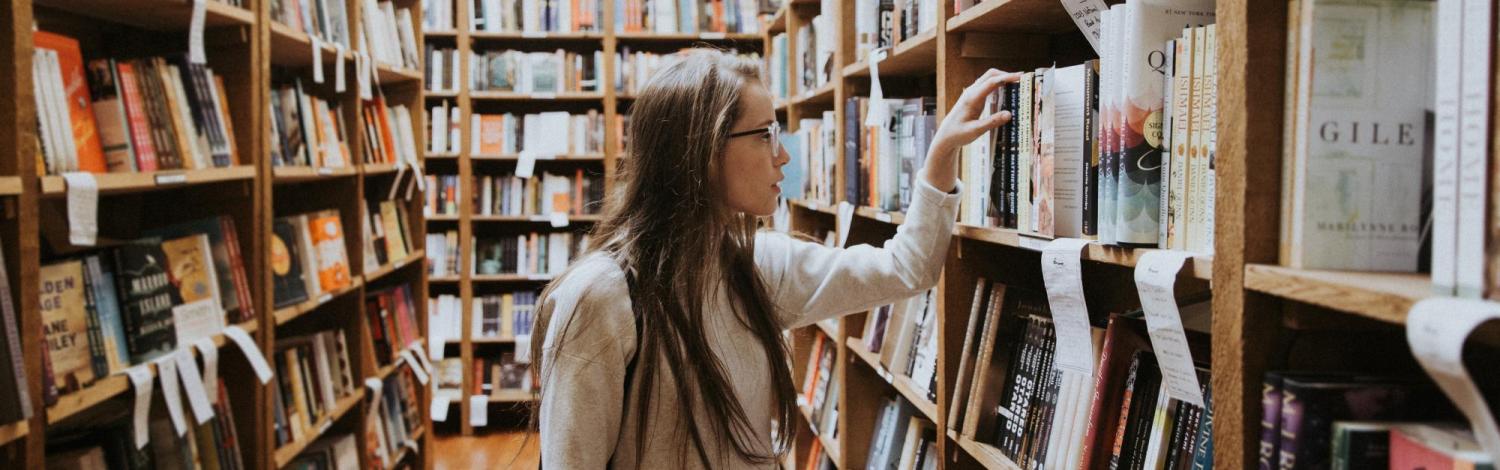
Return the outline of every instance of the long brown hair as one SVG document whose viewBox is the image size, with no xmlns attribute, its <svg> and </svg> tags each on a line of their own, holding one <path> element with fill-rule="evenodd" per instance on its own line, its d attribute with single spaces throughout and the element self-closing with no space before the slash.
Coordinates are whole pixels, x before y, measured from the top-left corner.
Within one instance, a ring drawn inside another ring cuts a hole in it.
<svg viewBox="0 0 1500 470">
<path fill-rule="evenodd" d="M 759 83 L 760 71 L 757 63 L 713 50 L 696 49 L 684 52 L 648 80 L 632 107 L 632 120 L 627 132 L 629 151 L 605 206 L 603 219 L 592 232 L 590 252 L 601 252 L 620 265 L 628 278 L 638 334 L 633 384 L 623 409 L 637 412 L 636 455 L 644 457 L 652 397 L 665 372 L 675 381 L 675 398 L 683 408 L 676 429 L 688 432 L 702 466 L 714 467 L 706 443 L 729 442 L 740 459 L 757 464 L 772 463 L 790 449 L 796 405 L 781 321 L 753 262 L 756 217 L 729 210 L 722 187 L 722 157 L 732 126 L 742 111 L 741 91 L 746 84 Z M 778 431 L 772 449 L 764 450 L 747 414 L 735 392 L 730 373 L 708 342 L 704 310 L 724 286 L 738 320 L 756 335 L 769 363 Z M 538 340 L 532 342 L 533 373 L 545 371 L 543 345 L 552 312 L 545 307 L 537 319 Z M 540 304 L 546 306 L 554 287 L 567 277 L 566 273 L 542 292 Z M 553 351 L 565 348 L 558 333 Z M 533 423 L 539 418 L 534 406 Z"/>
</svg>

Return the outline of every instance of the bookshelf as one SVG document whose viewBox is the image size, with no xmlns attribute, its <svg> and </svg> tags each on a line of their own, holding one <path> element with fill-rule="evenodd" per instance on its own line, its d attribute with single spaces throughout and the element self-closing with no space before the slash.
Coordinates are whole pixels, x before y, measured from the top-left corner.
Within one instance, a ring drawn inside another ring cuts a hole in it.
<svg viewBox="0 0 1500 470">
<path fill-rule="evenodd" d="M 1404 335 L 1407 312 L 1415 302 L 1433 296 L 1429 274 L 1305 270 L 1278 265 L 1281 194 L 1284 83 L 1278 79 L 1286 70 L 1287 3 L 1217 0 L 1217 177 L 1213 253 L 1194 255 L 1178 277 L 1179 297 L 1212 294 L 1211 354 L 1215 464 L 1221 468 L 1254 468 L 1261 431 L 1261 386 L 1266 371 L 1296 369 L 1422 374 L 1412 361 Z M 883 400 L 895 397 L 938 426 L 944 468 L 1020 469 L 993 446 L 960 435 L 947 427 L 976 277 L 1038 290 L 1043 286 L 1038 260 L 1044 242 L 1010 229 L 957 225 L 944 275 L 938 286 L 937 403 L 914 392 L 910 379 L 884 369 L 877 354 L 867 352 L 857 337 L 870 314 L 849 315 L 834 325 L 818 324 L 791 331 L 794 382 L 802 384 L 814 338 L 824 336 L 840 346 L 833 373 L 841 379 L 837 438 L 812 432 L 811 414 L 804 408 L 796 446 L 784 468 L 809 468 L 808 447 L 819 441 L 838 469 L 864 468 L 870 447 L 870 430 Z M 939 122 L 967 85 L 989 67 L 1022 72 L 1051 64 L 1072 65 L 1096 56 L 1060 3 L 1048 0 L 981 0 L 955 14 L 956 2 L 938 2 L 938 27 L 896 44 L 878 66 L 886 97 L 936 96 Z M 767 51 L 779 32 L 793 39 L 818 14 L 838 16 L 834 66 L 841 76 L 813 90 L 801 90 L 795 40 L 790 41 L 789 97 L 774 106 L 788 128 L 795 132 L 798 120 L 832 109 L 838 121 L 837 140 L 844 142 L 845 99 L 868 95 L 870 66 L 852 47 L 854 2 L 844 2 L 841 11 L 821 11 L 819 2 L 789 1 L 762 24 Z M 1090 313 L 1113 312 L 1138 305 L 1132 273 L 1147 249 L 1089 244 L 1081 254 Z M 791 228 L 819 239 L 836 229 L 837 207 L 808 199 L 789 201 Z M 858 206 L 849 227 L 849 245 L 885 241 L 904 215 Z M 964 54 L 968 42 L 1011 45 L 1006 54 L 981 58 Z M 1490 345 L 1478 355 L 1485 364 L 1494 364 L 1494 333 L 1481 331 L 1472 342 Z M 845 145 L 838 148 L 836 198 L 843 199 Z M 1312 343 L 1338 337 L 1342 352 Z"/>
<path fill-rule="evenodd" d="M 484 153 L 472 148 L 471 121 L 476 114 L 600 111 L 604 121 L 604 151 L 599 153 L 570 153 L 539 157 L 535 162 L 535 175 L 552 169 L 596 171 L 603 174 L 607 192 L 619 163 L 621 145 L 615 132 L 616 118 L 627 114 L 633 96 L 615 89 L 611 80 L 601 84 L 600 91 L 531 93 L 474 90 L 469 78 L 471 61 L 464 60 L 460 73 L 464 80 L 457 91 L 433 92 L 424 87 L 423 96 L 428 110 L 445 102 L 460 109 L 460 152 L 425 152 L 430 174 L 457 175 L 462 184 L 457 213 L 426 216 L 428 233 L 441 233 L 452 230 L 458 234 L 458 275 L 430 275 L 427 280 L 433 295 L 448 294 L 460 299 L 462 337 L 449 340 L 447 358 L 456 350 L 463 366 L 462 393 L 450 409 L 446 422 L 457 423 L 461 434 L 470 435 L 476 431 L 469 419 L 472 402 L 467 398 L 476 387 L 473 365 L 476 356 L 485 353 L 498 357 L 499 351 L 514 351 L 515 338 L 482 338 L 471 335 L 479 318 L 473 308 L 476 298 L 524 289 L 539 291 L 555 277 L 547 274 L 478 274 L 472 255 L 475 236 L 568 230 L 576 234 L 587 230 L 603 218 L 599 215 L 569 215 L 567 229 L 551 228 L 547 215 L 485 215 L 475 206 L 475 177 L 512 175 L 521 155 Z M 422 39 L 426 46 L 455 49 L 462 58 L 472 52 L 511 50 L 548 52 L 559 49 L 582 53 L 602 51 L 604 59 L 598 75 L 612 78 L 622 65 L 617 63 L 615 53 L 622 50 L 668 53 L 697 44 L 736 48 L 743 52 L 762 52 L 761 34 L 729 33 L 692 33 L 666 34 L 614 31 L 615 2 L 603 1 L 604 27 L 597 31 L 563 32 L 499 32 L 473 31 L 469 22 L 474 2 L 454 1 L 454 31 L 425 31 Z M 528 410 L 536 395 L 525 390 L 501 390 L 490 396 L 490 410 Z"/>
<path fill-rule="evenodd" d="M 363 164 L 363 115 L 355 75 L 354 47 L 342 51 L 327 43 L 315 52 L 311 37 L 273 20 L 270 0 L 243 0 L 241 6 L 206 0 L 204 41 L 208 64 L 222 79 L 239 162 L 226 167 L 98 174 L 100 242 L 178 223 L 221 214 L 233 221 L 255 317 L 239 325 L 270 360 L 281 338 L 330 329 L 346 333 L 354 381 L 388 377 L 407 366 L 376 368 L 365 321 L 366 295 L 381 289 L 410 284 L 414 297 L 426 299 L 425 251 L 417 244 L 406 256 L 364 271 L 362 243 L 367 234 L 360 222 L 360 207 L 389 199 L 393 186 L 410 186 L 413 171 L 390 164 Z M 193 3 L 180 0 L 6 0 L 0 3 L 0 56 L 6 64 L 0 73 L 0 143 L 7 151 L 0 158 L 0 238 L 21 332 L 41 331 L 39 267 L 85 249 L 67 244 L 67 184 L 61 176 L 42 176 L 34 82 L 32 78 L 32 27 L 77 38 L 86 58 L 130 58 L 180 54 L 187 50 Z M 365 429 L 373 412 L 365 387 L 339 399 L 311 434 L 279 447 L 274 445 L 272 384 L 261 385 L 242 353 L 223 333 L 210 338 L 219 349 L 220 372 L 230 399 L 244 467 L 271 470 L 285 467 L 305 449 L 334 430 L 353 434 L 359 443 L 361 467 L 367 467 Z M 50 406 L 43 404 L 42 340 L 35 334 L 21 334 L 27 388 L 34 410 L 31 419 L 0 425 L 0 467 L 44 468 L 52 442 L 76 431 L 93 429 L 96 420 L 130 409 L 132 384 L 123 373 L 102 377 L 79 390 L 63 394 Z M 317 209 L 338 209 L 351 275 L 349 285 L 279 309 L 275 308 L 270 250 L 274 218 Z M 281 167 L 271 160 L 271 89 L 298 77 L 319 97 L 340 108 L 350 160 L 336 167 Z M 421 70 L 377 64 L 371 84 L 388 104 L 422 110 Z M 425 421 L 428 396 L 425 387 L 417 389 L 419 423 L 412 445 L 385 463 L 432 468 L 430 422 Z M 410 216 L 408 238 L 421 241 L 425 233 L 420 192 L 407 199 L 403 189 L 395 200 Z M 394 0 L 394 7 L 410 9 L 418 38 L 422 24 L 420 0 Z M 351 31 L 361 27 L 361 0 L 344 1 Z M 311 66 L 318 59 L 324 64 L 328 84 L 313 84 Z M 425 302 L 414 302 L 419 333 L 426 331 Z M 347 87 L 340 92 L 331 84 L 337 67 L 346 71 Z M 422 114 L 413 112 L 416 145 L 423 148 Z"/>
</svg>

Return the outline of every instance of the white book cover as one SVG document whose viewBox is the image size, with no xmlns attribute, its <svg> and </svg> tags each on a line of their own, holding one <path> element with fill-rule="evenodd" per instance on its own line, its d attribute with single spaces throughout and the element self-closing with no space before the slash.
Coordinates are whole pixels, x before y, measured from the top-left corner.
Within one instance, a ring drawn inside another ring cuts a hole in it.
<svg viewBox="0 0 1500 470">
<path fill-rule="evenodd" d="M 1083 173 L 1088 152 L 1085 147 L 1086 135 L 1089 130 L 1084 128 L 1084 116 L 1089 98 L 1085 92 L 1087 76 L 1084 64 L 1054 70 L 1051 82 L 1055 114 L 1053 158 L 1053 235 L 1061 237 L 1082 237 L 1083 213 L 1083 200 L 1085 193 Z"/>
<path fill-rule="evenodd" d="M 1436 295 L 1451 295 L 1455 293 L 1456 282 L 1459 170 L 1460 108 L 1463 26 L 1464 21 L 1463 0 L 1437 0 L 1437 14 L 1435 66 L 1433 76 L 1435 127 L 1433 149 L 1433 184 L 1431 281 Z"/>
<path fill-rule="evenodd" d="M 1413 93 L 1428 87 L 1432 40 L 1431 3 L 1396 0 L 1306 0 L 1302 13 L 1299 107 L 1305 110 L 1294 162 L 1291 241 L 1287 265 L 1300 268 L 1399 271 L 1415 271 L 1421 228 L 1420 213 L 1426 92 Z"/>
<path fill-rule="evenodd" d="M 1217 70 L 1216 25 L 1210 24 L 1200 29 L 1206 30 L 1204 49 L 1205 61 L 1203 87 L 1203 99 L 1201 126 L 1204 142 L 1198 166 L 1194 169 L 1201 175 L 1202 185 L 1197 197 L 1203 215 L 1198 225 L 1194 227 L 1193 239 L 1195 243 L 1187 248 L 1193 252 L 1212 254 L 1214 250 L 1216 183 L 1216 165 L 1215 161 L 1217 128 Z"/>
<path fill-rule="evenodd" d="M 1101 33 L 1104 40 L 1105 53 L 1101 55 L 1100 86 L 1099 106 L 1101 122 L 1099 136 L 1101 157 L 1098 177 L 1097 224 L 1097 235 L 1100 243 L 1111 244 L 1116 243 L 1116 185 L 1116 154 L 1118 143 L 1116 123 L 1119 119 L 1120 74 L 1122 45 L 1125 35 L 1125 19 L 1130 3 L 1121 3 L 1112 6 L 1101 14 Z"/>
<path fill-rule="evenodd" d="M 1488 161 L 1492 127 L 1490 107 L 1493 63 L 1492 49 L 1495 38 L 1493 28 L 1493 0 L 1463 0 L 1463 23 L 1461 55 L 1461 66 L 1459 156 L 1459 178 L 1456 273 L 1457 295 L 1467 297 L 1481 297 L 1486 287 L 1485 272 L 1488 258 L 1485 244 L 1488 231 L 1488 213 L 1486 205 L 1489 194 L 1487 183 L 1490 173 Z"/>
<path fill-rule="evenodd" d="M 444 153 L 448 147 L 446 140 L 448 136 L 447 127 L 444 117 L 448 115 L 447 109 L 447 103 L 440 105 L 434 106 L 429 114 L 431 126 L 429 134 L 430 144 L 429 151 L 436 153 Z"/>
</svg>

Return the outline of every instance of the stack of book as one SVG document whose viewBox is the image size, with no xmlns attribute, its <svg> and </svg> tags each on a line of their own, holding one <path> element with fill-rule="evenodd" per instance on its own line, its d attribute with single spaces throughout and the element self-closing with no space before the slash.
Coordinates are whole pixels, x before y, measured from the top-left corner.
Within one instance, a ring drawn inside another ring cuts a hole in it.
<svg viewBox="0 0 1500 470">
<path fill-rule="evenodd" d="M 807 96 L 842 74 L 841 70 L 835 70 L 834 53 L 838 45 L 837 28 L 832 14 L 814 16 L 808 27 L 798 29 L 795 46 L 797 51 L 797 77 L 800 94 Z"/>
<path fill-rule="evenodd" d="M 894 303 L 879 307 L 870 313 L 860 343 L 865 350 L 879 355 L 881 367 L 890 373 L 908 377 L 917 388 L 914 392 L 923 393 L 928 401 L 936 403 L 936 351 L 937 343 L 935 290 Z"/>
<path fill-rule="evenodd" d="M 1263 414 L 1259 456 L 1262 468 L 1328 468 L 1333 460 L 1347 461 L 1350 465 L 1342 468 L 1386 468 L 1386 454 L 1392 464 L 1398 460 L 1395 429 L 1421 422 L 1458 419 L 1459 415 L 1446 398 L 1430 381 L 1412 378 L 1300 371 L 1272 371 L 1265 374 L 1262 389 Z M 1427 432 L 1413 430 L 1413 437 L 1424 436 Z M 1392 466 L 1388 468 L 1418 468 Z"/>
<path fill-rule="evenodd" d="M 460 88 L 462 73 L 457 49 L 449 48 L 438 48 L 428 42 L 425 51 L 424 84 L 428 93 L 458 93 Z"/>
<path fill-rule="evenodd" d="M 364 152 L 363 161 L 367 164 L 395 164 L 402 161 L 411 162 L 418 161 L 415 137 L 415 123 L 409 109 L 404 105 L 388 105 L 383 95 L 375 94 L 373 100 L 362 101 L 364 117 Z"/>
<path fill-rule="evenodd" d="M 833 205 L 836 191 L 836 166 L 838 145 L 835 112 L 826 111 L 821 114 L 821 119 L 802 119 L 798 122 L 797 131 L 782 134 L 782 146 L 790 156 L 790 162 L 782 168 L 785 178 L 782 184 L 783 196 L 789 199 L 801 199 L 827 205 Z"/>
<path fill-rule="evenodd" d="M 427 235 L 425 245 L 428 263 L 428 275 L 434 277 L 458 276 L 459 270 L 459 255 L 458 231 L 451 229 L 440 233 L 434 232 Z"/>
<path fill-rule="evenodd" d="M 362 0 L 361 6 L 364 34 L 361 38 L 364 42 L 362 50 L 368 51 L 375 62 L 401 68 L 415 70 L 422 65 L 414 29 L 415 25 L 409 8 L 397 8 L 391 0 Z"/>
<path fill-rule="evenodd" d="M 360 391 L 360 383 L 355 381 L 357 374 L 354 370 L 345 333 L 341 330 L 329 330 L 304 336 L 277 338 L 273 361 L 277 371 L 273 378 L 274 426 L 277 447 L 320 434 L 319 428 L 325 419 L 335 419 L 339 401 Z"/>
<path fill-rule="evenodd" d="M 359 451 L 355 436 L 351 434 L 341 434 L 334 436 L 324 436 L 313 443 L 287 464 L 287 468 L 296 469 L 345 469 L 358 468 Z"/>
<path fill-rule="evenodd" d="M 535 319 L 536 304 L 539 293 L 535 291 L 518 291 L 495 295 L 491 295 L 474 298 L 472 310 L 476 316 L 472 325 L 471 338 L 481 338 L 512 339 L 531 335 Z"/>
<path fill-rule="evenodd" d="M 470 395 L 486 395 L 492 398 L 499 398 L 502 391 L 526 391 L 534 388 L 528 368 L 530 364 L 518 362 L 515 353 L 505 352 L 496 357 L 474 357 L 473 362 L 473 373 L 474 380 Z"/>
<path fill-rule="evenodd" d="M 476 52 L 472 53 L 470 58 L 471 86 L 473 91 L 506 91 L 523 93 L 600 92 L 598 77 L 603 65 L 603 52 L 581 53 L 559 49 L 553 52 L 529 52 L 513 50 Z"/>
<path fill-rule="evenodd" d="M 461 109 L 456 105 L 444 100 L 440 104 L 432 106 L 428 117 L 429 127 L 427 136 L 428 152 L 435 154 L 458 155 L 461 151 Z"/>
<path fill-rule="evenodd" d="M 163 468 L 215 468 L 225 470 L 239 470 L 245 467 L 234 415 L 227 390 L 221 380 L 206 386 L 214 416 L 201 425 L 191 420 L 180 437 L 163 405 L 157 405 L 149 413 L 146 423 L 149 442 L 138 447 L 127 409 L 119 408 L 95 419 L 90 427 L 49 434 L 46 469 L 93 469 L 148 470 Z"/>
<path fill-rule="evenodd" d="M 617 52 L 615 58 L 616 64 L 614 80 L 614 86 L 617 91 L 628 94 L 638 93 L 659 68 L 665 66 L 675 59 L 676 54 L 662 54 L 653 52 L 635 51 L 628 46 L 621 46 L 621 50 Z M 733 53 L 743 59 L 760 62 L 760 54 L 753 52 L 739 52 L 733 49 L 726 49 L 726 53 Z"/>
<path fill-rule="evenodd" d="M 829 337 L 818 330 L 807 361 L 807 369 L 798 403 L 815 433 L 831 440 L 838 436 L 838 428 L 839 396 L 842 383 L 842 374 L 835 374 L 837 352 L 840 347 L 836 340 Z"/>
<path fill-rule="evenodd" d="M 937 468 L 938 454 L 936 447 L 938 443 L 936 425 L 913 412 L 912 408 L 894 397 L 887 400 L 880 413 L 872 435 L 867 462 L 868 468 L 915 469 Z"/>
<path fill-rule="evenodd" d="M 425 194 L 429 203 L 424 205 L 426 216 L 437 215 L 460 215 L 460 197 L 462 193 L 460 178 L 458 175 L 444 175 L 430 174 L 425 176 L 428 188 Z"/>
<path fill-rule="evenodd" d="M 347 50 L 351 49 L 350 22 L 345 0 L 280 0 L 272 2 L 271 13 L 272 20 L 297 32 L 318 38 L 324 42 L 340 45 Z"/>
<path fill-rule="evenodd" d="M 855 204 L 890 211 L 904 210 L 909 204 L 918 173 L 925 163 L 928 148 L 936 130 L 935 99 L 930 97 L 876 101 L 863 97 L 851 97 L 846 104 L 845 127 L 845 200 Z M 865 125 L 866 118 L 878 106 L 885 106 L 891 119 L 884 124 L 872 126 Z"/>
<path fill-rule="evenodd" d="M 870 51 L 877 48 L 893 48 L 903 43 L 936 28 L 937 0 L 856 0 L 853 22 L 855 31 L 855 61 L 866 60 Z"/>
<path fill-rule="evenodd" d="M 469 11 L 471 30 L 476 32 L 499 33 L 563 33 L 593 31 L 600 31 L 603 23 L 605 0 L 475 0 Z"/>
<path fill-rule="evenodd" d="M 189 63 L 185 54 L 168 58 L 155 57 L 117 61 L 109 57 L 84 61 L 77 39 L 44 31 L 33 32 L 34 49 L 32 71 L 37 87 L 34 95 L 41 147 L 37 167 L 39 174 L 55 175 L 70 172 L 145 172 L 163 169 L 199 169 L 233 166 L 239 162 L 224 80 L 205 65 Z"/>
<path fill-rule="evenodd" d="M 509 274 L 518 275 L 560 275 L 588 242 L 588 235 L 569 232 L 544 233 L 532 232 L 510 236 L 502 236 L 494 238 L 476 238 L 474 242 L 476 262 L 471 267 L 474 274 L 487 275 Z"/>
<path fill-rule="evenodd" d="M 41 320 L 46 326 L 43 359 L 50 373 L 43 375 L 45 403 L 54 404 L 60 394 L 75 393 L 100 378 L 123 372 L 129 367 L 162 357 L 193 341 L 218 335 L 228 323 L 243 323 L 256 318 L 234 222 L 226 216 L 199 220 L 151 231 L 144 238 L 116 243 L 113 247 L 72 258 L 45 262 L 40 270 Z"/>
<path fill-rule="evenodd" d="M 662 34 L 683 33 L 757 33 L 759 25 L 760 0 L 614 0 L 616 16 L 614 30 L 623 33 L 658 33 Z"/>
<path fill-rule="evenodd" d="M 471 117 L 470 146 L 474 154 L 483 156 L 512 155 L 527 151 L 546 156 L 571 155 L 598 155 L 604 152 L 604 121 L 602 113 L 596 110 L 590 110 L 581 114 L 570 114 L 566 112 L 547 112 L 518 115 L 509 113 L 501 114 L 476 114 Z"/>
<path fill-rule="evenodd" d="M 377 212 L 371 212 L 369 206 L 372 202 L 361 204 L 363 233 L 367 234 L 362 243 L 364 258 L 363 272 L 367 273 L 406 259 L 415 248 L 411 245 L 412 241 L 410 234 L 411 226 L 406 205 L 393 200 L 379 200 Z"/>
<path fill-rule="evenodd" d="M 393 468 L 401 454 L 401 449 L 415 444 L 412 440 L 416 433 L 421 430 L 423 421 L 421 413 L 427 412 L 420 406 L 418 395 L 420 390 L 411 370 L 407 368 L 399 368 L 396 373 L 384 379 L 380 403 L 371 406 L 379 406 L 374 420 L 366 420 L 367 461 L 370 468 Z"/>
<path fill-rule="evenodd" d="M 514 176 L 479 176 L 476 183 L 479 188 L 475 203 L 475 215 L 530 216 L 546 216 L 557 213 L 572 215 L 592 215 L 600 212 L 604 195 L 604 175 L 594 172 L 588 172 L 580 168 L 571 175 L 559 175 L 548 172 L 532 178 L 521 178 Z"/>
<path fill-rule="evenodd" d="M 273 273 L 274 301 L 276 308 L 291 306 L 317 297 L 326 292 L 335 292 L 352 285 L 351 269 L 345 243 L 345 233 L 340 213 L 331 209 L 313 213 L 279 217 L 273 221 L 270 255 L 274 266 Z"/>
<path fill-rule="evenodd" d="M 337 99 L 326 100 L 307 92 L 299 77 L 293 84 L 271 91 L 270 108 L 272 129 L 271 150 L 273 166 L 303 166 L 335 168 L 349 166 L 351 162 L 344 117 Z"/>
<path fill-rule="evenodd" d="M 422 0 L 422 16 L 424 32 L 450 32 L 456 30 L 455 15 L 455 0 Z"/>
<path fill-rule="evenodd" d="M 366 293 L 365 302 L 366 306 L 365 314 L 376 365 L 381 368 L 392 366 L 400 359 L 400 353 L 422 337 L 418 322 L 410 283 L 401 285 Z"/>
</svg>

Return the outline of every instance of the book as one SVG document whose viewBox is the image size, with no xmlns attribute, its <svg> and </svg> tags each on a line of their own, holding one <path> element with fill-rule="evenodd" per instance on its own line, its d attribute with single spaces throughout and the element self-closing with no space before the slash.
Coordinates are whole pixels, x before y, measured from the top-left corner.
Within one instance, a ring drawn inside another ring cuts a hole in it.
<svg viewBox="0 0 1500 470">
<path fill-rule="evenodd" d="M 1377 468 L 1387 466 L 1390 462 L 1391 429 L 1398 423 L 1369 421 L 1335 421 L 1332 426 L 1332 447 L 1330 468 L 1334 470 L 1349 470 L 1363 468 Z"/>
<path fill-rule="evenodd" d="M 270 266 L 273 278 L 274 302 L 276 309 L 306 301 L 310 295 L 306 282 L 303 278 L 307 269 L 303 264 L 303 255 L 300 234 L 290 218 L 278 218 L 273 221 L 270 243 Z"/>
<path fill-rule="evenodd" d="M 1495 469 L 1494 459 L 1482 450 L 1467 426 L 1447 423 L 1432 424 L 1406 424 L 1394 427 L 1390 432 L 1389 453 L 1389 468 L 1394 470 L 1443 469 Z"/>
<path fill-rule="evenodd" d="M 123 317 L 131 363 L 137 364 L 149 361 L 170 353 L 177 349 L 177 336 L 173 308 L 183 304 L 181 291 L 171 280 L 171 268 L 159 238 L 147 238 L 122 244 L 114 249 L 116 284 L 120 292 L 119 299 L 124 311 Z"/>
<path fill-rule="evenodd" d="M 87 305 L 83 262 L 79 260 L 67 260 L 62 262 L 44 265 L 39 272 L 40 306 L 46 356 L 50 365 L 53 386 L 58 393 L 65 394 L 80 390 L 93 382 L 96 376 L 92 359 L 89 326 L 91 313 Z"/>
<path fill-rule="evenodd" d="M 107 167 L 90 94 L 90 89 L 81 50 L 78 41 L 71 37 L 42 30 L 33 32 L 33 43 L 36 48 L 52 51 L 56 68 L 55 74 L 61 78 L 62 101 L 58 102 L 58 108 L 67 119 L 66 136 L 71 139 L 77 155 L 70 155 L 74 160 L 61 168 L 53 168 L 55 175 L 65 171 L 84 171 L 94 173 L 103 173 L 107 171 Z"/>
<path fill-rule="evenodd" d="M 309 215 L 307 228 L 317 260 L 316 270 L 320 286 L 324 291 L 336 291 L 352 284 L 348 256 L 345 249 L 344 233 L 338 210 L 326 210 Z"/>
</svg>

